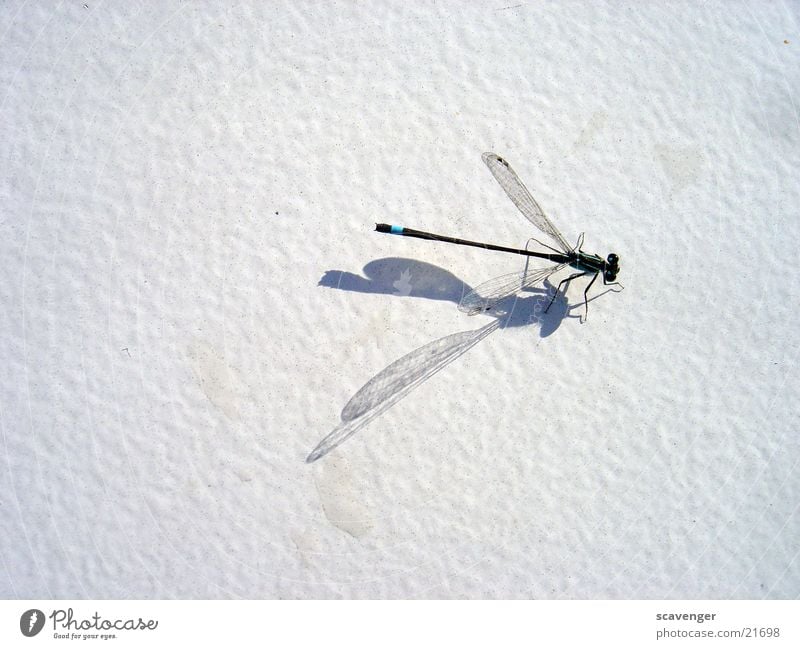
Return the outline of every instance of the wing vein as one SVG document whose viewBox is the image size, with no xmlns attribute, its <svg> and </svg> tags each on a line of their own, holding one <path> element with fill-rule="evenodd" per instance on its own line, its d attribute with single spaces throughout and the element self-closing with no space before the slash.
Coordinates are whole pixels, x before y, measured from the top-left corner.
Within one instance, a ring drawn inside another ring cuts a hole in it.
<svg viewBox="0 0 800 649">
<path fill-rule="evenodd" d="M 483 160 L 495 178 L 511 200 L 525 217 L 539 229 L 553 239 L 565 253 L 571 252 L 572 248 L 544 213 L 539 205 L 511 167 L 507 161 L 493 153 L 486 152 L 482 156 Z"/>
</svg>

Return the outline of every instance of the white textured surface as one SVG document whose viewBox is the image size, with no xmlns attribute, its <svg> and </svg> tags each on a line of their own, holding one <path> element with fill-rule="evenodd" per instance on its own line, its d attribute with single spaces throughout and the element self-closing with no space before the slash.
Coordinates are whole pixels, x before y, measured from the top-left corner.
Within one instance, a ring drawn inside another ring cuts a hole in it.
<svg viewBox="0 0 800 649">
<path fill-rule="evenodd" d="M 15 0 L 0 8 L 0 202 L 0 373 L 0 536 L 0 597 L 494 597 L 791 598 L 800 596 L 800 452 L 797 360 L 800 40 L 797 3 L 525 3 L 256 3 L 245 5 L 86 2 L 32 3 Z M 368 262 L 392 256 L 427 262 L 472 285 L 520 266 L 512 257 L 374 234 L 377 220 L 519 246 L 533 233 L 480 162 L 486 149 L 505 155 L 570 241 L 586 229 L 586 250 L 620 253 L 624 291 L 593 301 L 586 326 L 569 317 L 547 338 L 536 325 L 496 331 L 318 463 L 305 465 L 304 456 L 337 424 L 342 406 L 363 383 L 401 355 L 440 337 L 487 324 L 487 317 L 466 318 L 450 302 L 317 286 L 327 270 L 358 272 Z"/>
</svg>

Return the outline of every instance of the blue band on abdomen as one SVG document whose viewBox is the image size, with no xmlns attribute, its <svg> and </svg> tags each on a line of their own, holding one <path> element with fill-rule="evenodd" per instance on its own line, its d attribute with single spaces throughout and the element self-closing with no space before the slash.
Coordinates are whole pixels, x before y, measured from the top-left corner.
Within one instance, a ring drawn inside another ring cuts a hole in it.
<svg viewBox="0 0 800 649">
<path fill-rule="evenodd" d="M 391 225 L 391 233 L 394 234 L 402 234 L 404 229 L 402 226 Z"/>
</svg>

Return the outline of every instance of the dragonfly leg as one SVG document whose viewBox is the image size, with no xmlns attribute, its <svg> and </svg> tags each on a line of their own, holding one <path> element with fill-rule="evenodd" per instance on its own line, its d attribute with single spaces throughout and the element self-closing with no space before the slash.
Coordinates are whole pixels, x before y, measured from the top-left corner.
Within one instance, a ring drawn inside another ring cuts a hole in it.
<svg viewBox="0 0 800 649">
<path fill-rule="evenodd" d="M 579 277 L 587 275 L 589 273 L 584 272 L 580 273 L 576 273 L 566 278 L 560 282 L 556 290 L 547 307 L 544 312 L 547 313 L 561 289 L 562 285 L 567 284 L 567 288 L 570 281 Z M 566 288 L 563 290 L 566 292 Z"/>
<path fill-rule="evenodd" d="M 536 242 L 538 244 L 543 247 L 548 249 L 557 254 L 563 254 L 562 252 L 544 243 L 533 237 L 530 237 L 526 243 L 525 250 L 529 250 L 529 247 L 532 241 Z"/>
<path fill-rule="evenodd" d="M 591 287 L 597 278 L 600 272 L 596 272 L 587 286 L 584 292 L 585 314 L 582 323 L 588 319 L 588 293 Z"/>
</svg>

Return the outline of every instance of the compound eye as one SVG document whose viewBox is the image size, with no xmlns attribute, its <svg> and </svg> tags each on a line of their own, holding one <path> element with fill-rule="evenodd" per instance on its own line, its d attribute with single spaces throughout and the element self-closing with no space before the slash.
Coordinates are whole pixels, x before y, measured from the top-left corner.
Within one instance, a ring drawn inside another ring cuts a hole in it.
<svg viewBox="0 0 800 649">
<path fill-rule="evenodd" d="M 613 266 L 617 265 L 619 260 L 619 256 L 614 253 L 610 253 L 607 258 L 607 261 L 609 265 Z"/>
<path fill-rule="evenodd" d="M 606 281 L 610 282 L 614 282 L 616 279 L 616 272 L 606 271 L 604 274 Z"/>
</svg>

